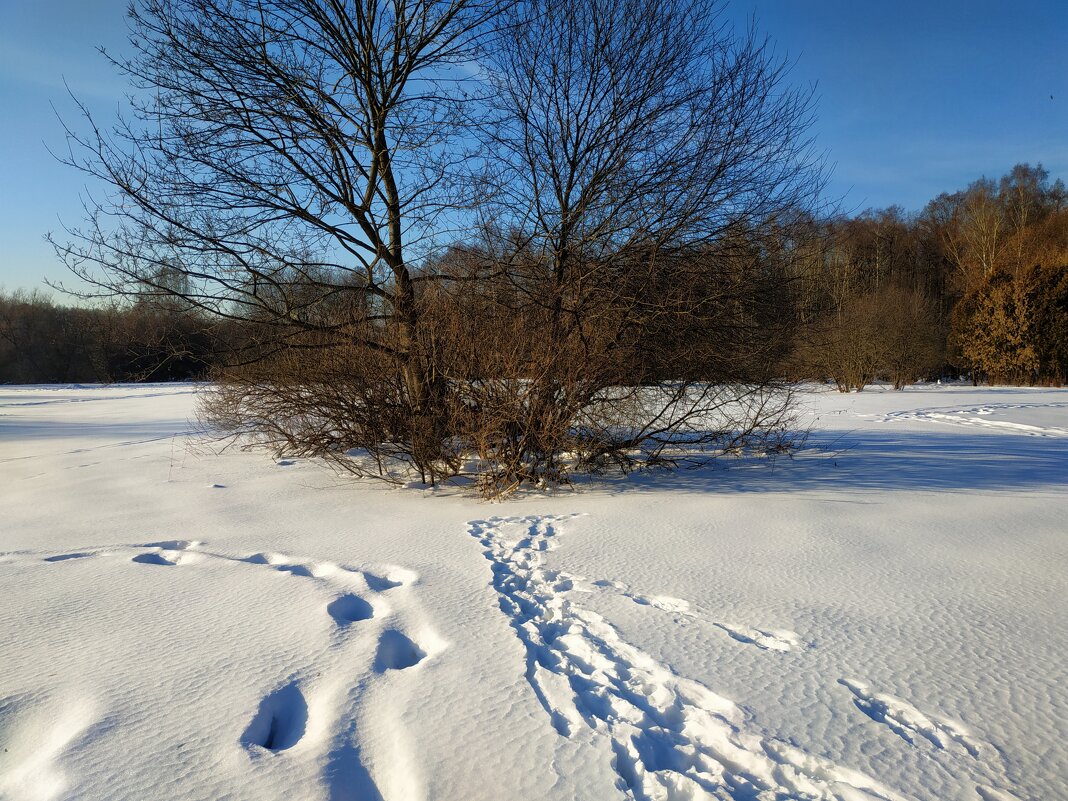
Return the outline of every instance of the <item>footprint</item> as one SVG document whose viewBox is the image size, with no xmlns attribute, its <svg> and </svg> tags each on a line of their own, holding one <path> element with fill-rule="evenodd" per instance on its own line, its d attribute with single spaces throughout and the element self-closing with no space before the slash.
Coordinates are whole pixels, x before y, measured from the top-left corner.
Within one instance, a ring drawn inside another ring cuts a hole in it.
<svg viewBox="0 0 1068 801">
<path fill-rule="evenodd" d="M 414 642 L 401 632 L 393 628 L 382 633 L 378 645 L 374 666 L 375 671 L 381 673 L 391 669 L 401 670 L 414 666 L 424 659 L 427 654 Z"/>
<path fill-rule="evenodd" d="M 275 569 L 281 572 L 287 572 L 292 574 L 292 575 L 304 577 L 313 577 L 312 571 L 304 565 L 294 564 L 282 564 L 276 566 Z"/>
<path fill-rule="evenodd" d="M 688 601 L 668 596 L 645 596 L 623 591 L 625 596 L 640 605 L 650 606 L 668 612 L 685 614 L 691 616 L 691 606 Z M 618 582 L 602 580 L 593 584 L 602 587 L 609 587 L 619 590 L 624 590 L 626 586 Z"/>
<path fill-rule="evenodd" d="M 359 749 L 351 743 L 346 743 L 329 754 L 325 775 L 329 788 L 329 801 L 383 801 L 383 797 L 373 779 L 363 763 Z"/>
<path fill-rule="evenodd" d="M 418 579 L 418 573 L 402 567 L 393 567 L 388 569 L 386 573 L 381 576 L 370 573 L 363 574 L 369 588 L 375 592 L 383 592 L 395 588 L 415 583 Z"/>
<path fill-rule="evenodd" d="M 353 594 L 346 594 L 337 598 L 327 606 L 327 611 L 339 627 L 344 627 L 354 622 L 372 619 L 374 612 L 373 607 L 365 599 Z"/>
<path fill-rule="evenodd" d="M 699 621 L 703 619 L 726 633 L 735 641 L 757 647 L 761 649 L 784 653 L 807 645 L 795 632 L 783 629 L 767 630 L 731 624 L 710 620 L 707 613 L 698 614 L 687 601 L 669 596 L 644 596 L 632 593 L 621 583 L 601 580 L 593 585 L 616 590 L 640 605 L 651 606 L 661 610 Z"/>
<path fill-rule="evenodd" d="M 979 797 L 984 801 L 1020 801 L 1017 796 L 1013 795 L 1009 792 L 982 785 L 978 785 L 975 789 Z"/>
<path fill-rule="evenodd" d="M 0 799 L 31 799 L 45 801 L 71 797 L 71 784 L 63 767 L 63 756 L 89 727 L 94 715 L 94 704 L 83 698 L 47 699 L 26 695 L 0 698 L 0 742 L 3 746 L 0 756 Z"/>
<path fill-rule="evenodd" d="M 954 743 L 975 759 L 980 758 L 980 746 L 963 724 L 949 719 L 926 715 L 907 701 L 888 694 L 875 692 L 864 682 L 844 678 L 837 681 L 853 693 L 855 706 L 874 721 L 885 724 L 895 733 L 911 745 L 917 745 L 917 736 L 921 737 L 938 749 L 946 749 Z"/>
<path fill-rule="evenodd" d="M 237 560 L 252 564 L 274 565 L 287 564 L 287 557 L 282 554 L 271 552 L 259 552 Z"/>
<path fill-rule="evenodd" d="M 290 557 L 280 553 L 270 552 L 259 552 L 237 560 L 245 563 L 271 566 L 277 571 L 290 573 L 297 576 L 306 577 L 315 577 L 316 573 L 306 565 L 290 561 Z"/>
<path fill-rule="evenodd" d="M 742 643 L 754 645 L 761 649 L 787 653 L 795 648 L 803 647 L 804 643 L 796 633 L 788 630 L 763 630 L 717 622 L 713 624 L 724 631 L 733 639 Z"/>
<path fill-rule="evenodd" d="M 289 749 L 296 745 L 304 735 L 308 718 L 308 705 L 296 681 L 294 681 L 267 695 L 261 702 L 257 713 L 241 737 L 241 743 L 253 750 L 260 748 L 275 752 Z"/>
<path fill-rule="evenodd" d="M 398 581 L 393 581 L 387 578 L 374 575 L 366 572 L 364 576 L 368 586 L 373 592 L 383 592 L 403 585 Z"/>
<path fill-rule="evenodd" d="M 80 552 L 76 553 L 72 553 L 53 556 L 44 558 L 43 561 L 48 562 L 57 562 L 75 559 L 87 558 L 93 556 L 93 554 L 88 552 Z"/>
<path fill-rule="evenodd" d="M 176 566 L 177 562 L 169 559 L 158 553 L 146 553 L 133 557 L 131 561 L 142 564 L 147 564 L 163 566 Z"/>
</svg>

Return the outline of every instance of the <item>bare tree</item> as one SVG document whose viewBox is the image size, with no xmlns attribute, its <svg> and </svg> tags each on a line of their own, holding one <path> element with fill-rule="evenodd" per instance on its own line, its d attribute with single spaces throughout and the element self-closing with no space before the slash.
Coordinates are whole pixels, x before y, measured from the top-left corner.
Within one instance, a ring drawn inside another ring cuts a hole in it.
<svg viewBox="0 0 1068 801">
<path fill-rule="evenodd" d="M 58 249 L 76 273 L 103 294 L 176 300 L 179 306 L 241 323 L 242 349 L 207 408 L 211 421 L 282 449 L 332 457 L 356 472 L 393 478 L 412 467 L 429 481 L 469 471 L 487 476 L 491 494 L 524 481 L 559 480 L 572 468 L 676 462 L 679 454 L 780 428 L 788 399 L 766 380 L 784 331 L 767 309 L 787 301 L 764 247 L 812 205 L 820 177 L 806 135 L 811 97 L 784 86 L 785 67 L 753 33 L 737 37 L 720 21 L 715 0 L 144 0 L 131 13 L 136 56 L 119 65 L 135 83 L 133 118 L 113 131 L 70 132 L 71 163 L 103 179 L 117 191 L 108 203 L 89 207 L 89 223 Z"/>
<path fill-rule="evenodd" d="M 768 260 L 754 257 L 771 227 L 784 237 L 814 204 L 820 185 L 820 170 L 806 134 L 811 117 L 810 94 L 785 86 L 786 67 L 752 31 L 739 37 L 719 19 L 719 3 L 709 0 L 530 0 L 510 8 L 504 40 L 487 56 L 497 125 L 485 129 L 485 149 L 494 155 L 484 171 L 486 229 L 493 238 L 505 230 L 513 247 L 500 252 L 498 267 L 514 283 L 516 307 L 541 322 L 530 334 L 541 342 L 544 359 L 512 401 L 513 429 L 525 431 L 523 420 L 557 421 L 551 436 L 541 425 L 523 441 L 519 458 L 530 476 L 558 474 L 560 453 L 580 454 L 585 462 L 627 465 L 668 459 L 668 453 L 720 445 L 741 429 L 750 434 L 779 427 L 785 403 L 768 402 L 775 394 L 752 354 L 782 332 L 767 310 L 776 305 L 782 320 L 781 274 L 771 277 Z M 763 366 L 778 361 L 765 352 Z"/>
<path fill-rule="evenodd" d="M 103 179 L 117 191 L 110 202 L 89 207 L 89 224 L 57 247 L 75 273 L 105 295 L 170 296 L 213 315 L 257 322 L 256 358 L 283 349 L 347 345 L 378 352 L 401 376 L 394 404 L 408 408 L 410 426 L 427 432 L 418 461 L 430 471 L 438 456 L 440 383 L 426 353 L 421 352 L 416 294 L 421 259 L 449 226 L 458 203 L 450 168 L 465 155 L 460 119 L 467 65 L 475 44 L 504 5 L 498 0 L 145 0 L 130 11 L 136 56 L 118 64 L 136 86 L 133 119 L 108 134 L 90 123 L 88 135 L 67 130 L 72 146 L 69 162 Z"/>
</svg>

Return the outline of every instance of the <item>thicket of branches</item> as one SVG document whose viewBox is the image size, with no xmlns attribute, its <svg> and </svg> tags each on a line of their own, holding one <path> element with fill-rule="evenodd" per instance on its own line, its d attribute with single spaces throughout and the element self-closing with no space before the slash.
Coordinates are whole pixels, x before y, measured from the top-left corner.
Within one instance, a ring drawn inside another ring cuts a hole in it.
<svg viewBox="0 0 1068 801">
<path fill-rule="evenodd" d="M 785 260 L 763 256 L 770 241 L 794 230 L 814 204 L 821 174 L 807 139 L 809 95 L 786 85 L 784 66 L 759 37 L 721 25 L 717 0 L 142 0 L 130 14 L 136 56 L 118 64 L 136 86 L 130 120 L 109 132 L 89 123 L 69 132 L 71 163 L 112 185 L 112 198 L 87 209 L 87 223 L 56 247 L 77 275 L 104 297 L 163 300 L 188 313 L 235 323 L 242 333 L 203 412 L 214 425 L 276 448 L 331 458 L 356 473 L 401 480 L 412 471 L 428 482 L 471 473 L 487 495 L 499 495 L 521 484 L 563 481 L 569 472 L 678 463 L 741 447 L 781 448 L 788 437 L 789 391 L 771 367 L 790 347 Z"/>
</svg>

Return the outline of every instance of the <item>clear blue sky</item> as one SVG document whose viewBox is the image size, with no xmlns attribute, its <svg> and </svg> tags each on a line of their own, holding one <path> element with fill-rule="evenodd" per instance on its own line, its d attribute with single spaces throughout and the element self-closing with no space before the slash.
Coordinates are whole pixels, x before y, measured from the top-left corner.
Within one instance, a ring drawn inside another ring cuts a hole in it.
<svg viewBox="0 0 1068 801">
<path fill-rule="evenodd" d="M 980 175 L 999 176 L 1017 162 L 1043 163 L 1053 176 L 1068 179 L 1068 0 L 890 0 L 735 0 L 728 8 L 729 17 L 743 23 L 755 13 L 758 27 L 775 39 L 778 51 L 795 61 L 791 79 L 802 84 L 815 84 L 820 99 L 816 141 L 835 168 L 829 191 L 852 210 L 896 204 L 915 210 L 939 192 L 959 189 Z M 99 45 L 121 51 L 125 46 L 125 0 L 0 0 L 0 288 L 39 287 L 44 277 L 64 281 L 66 274 L 42 236 L 80 218 L 79 194 L 87 190 L 83 175 L 57 164 L 45 148 L 63 149 L 63 135 L 52 105 L 66 116 L 74 116 L 63 82 L 105 119 L 121 105 L 125 85 L 94 49 Z"/>
</svg>

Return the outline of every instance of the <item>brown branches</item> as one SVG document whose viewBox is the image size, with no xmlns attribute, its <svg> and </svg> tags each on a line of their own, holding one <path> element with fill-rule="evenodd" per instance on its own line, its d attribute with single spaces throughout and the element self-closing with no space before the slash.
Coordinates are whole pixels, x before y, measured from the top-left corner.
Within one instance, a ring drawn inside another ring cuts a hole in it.
<svg viewBox="0 0 1068 801">
<path fill-rule="evenodd" d="M 131 14 L 137 56 L 118 65 L 138 87 L 131 120 L 112 131 L 69 132 L 72 164 L 110 183 L 114 197 L 88 209 L 88 224 L 57 248 L 75 272 L 104 295 L 176 299 L 184 308 L 236 323 L 245 334 L 206 412 L 216 424 L 278 449 L 327 457 L 355 472 L 396 479 L 410 469 L 429 482 L 474 472 L 491 495 L 523 482 L 564 481 L 569 472 L 678 462 L 779 427 L 785 411 L 770 368 L 789 338 L 775 307 L 789 302 L 780 271 L 760 254 L 770 230 L 813 201 L 821 180 L 805 134 L 810 118 L 809 96 L 784 86 L 785 66 L 751 33 L 737 37 L 720 23 L 712 0 L 142 0 Z"/>
</svg>

